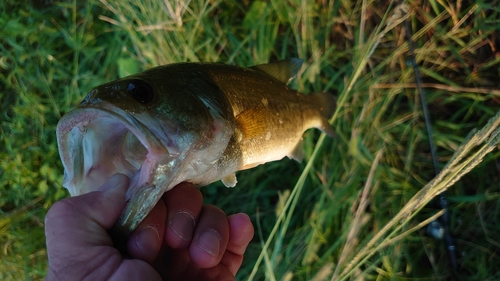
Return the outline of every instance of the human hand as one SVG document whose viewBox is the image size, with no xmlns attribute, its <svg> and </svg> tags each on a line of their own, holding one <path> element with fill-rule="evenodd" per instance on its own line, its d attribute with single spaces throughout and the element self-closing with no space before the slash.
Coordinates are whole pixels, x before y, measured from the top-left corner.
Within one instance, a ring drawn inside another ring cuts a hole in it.
<svg viewBox="0 0 500 281">
<path fill-rule="evenodd" d="M 212 205 L 203 205 L 203 199 L 200 192 L 190 184 L 182 183 L 166 193 L 150 213 L 130 236 L 126 245 L 130 258 L 124 258 L 113 245 L 112 239 L 108 233 L 118 219 L 125 206 L 125 193 L 129 179 L 124 175 L 116 174 L 97 191 L 61 200 L 53 205 L 47 214 L 45 221 L 45 228 L 49 267 L 47 280 L 78 280 L 82 279 L 103 280 L 233 280 L 242 262 L 245 250 L 253 236 L 254 229 L 248 216 L 244 214 L 238 214 L 227 217 L 222 210 Z"/>
</svg>

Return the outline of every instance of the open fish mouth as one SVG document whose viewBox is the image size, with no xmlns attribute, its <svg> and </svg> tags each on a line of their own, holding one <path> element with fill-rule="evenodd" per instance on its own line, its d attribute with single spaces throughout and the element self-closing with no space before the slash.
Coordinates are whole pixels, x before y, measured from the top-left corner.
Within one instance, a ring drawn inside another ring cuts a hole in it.
<svg viewBox="0 0 500 281">
<path fill-rule="evenodd" d="M 57 127 L 57 137 L 59 149 L 65 172 L 63 185 L 67 188 L 72 196 L 83 194 L 96 190 L 114 174 L 121 173 L 131 178 L 131 183 L 127 192 L 128 199 L 142 187 L 150 184 L 152 174 L 160 155 L 168 155 L 168 152 L 161 142 L 148 128 L 132 115 L 110 104 L 101 102 L 97 105 L 79 108 L 65 115 L 60 121 Z"/>
<path fill-rule="evenodd" d="M 179 183 L 211 167 L 207 165 L 188 165 L 191 161 L 184 161 L 187 155 L 186 151 L 190 151 L 191 142 L 178 135 L 175 122 L 164 120 L 159 121 L 146 113 L 136 113 L 125 111 L 109 103 L 100 101 L 87 106 L 80 107 L 63 116 L 57 127 L 57 138 L 60 155 L 64 168 L 64 175 L 63 186 L 67 188 L 72 196 L 85 194 L 96 190 L 115 174 L 120 173 L 127 175 L 131 180 L 125 196 L 128 202 L 119 220 L 114 227 L 114 232 L 126 237 L 132 232 L 156 204 L 164 193 Z M 210 157 L 207 163 L 214 164 Z M 205 151 L 201 149 L 201 154 L 205 155 Z M 228 142 L 217 145 L 225 146 Z M 215 153 L 215 158 L 221 156 Z"/>
</svg>

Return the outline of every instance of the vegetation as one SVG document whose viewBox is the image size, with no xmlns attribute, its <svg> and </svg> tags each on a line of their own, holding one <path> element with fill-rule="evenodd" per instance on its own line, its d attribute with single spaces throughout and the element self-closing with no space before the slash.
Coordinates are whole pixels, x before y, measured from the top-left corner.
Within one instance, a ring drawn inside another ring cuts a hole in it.
<svg viewBox="0 0 500 281">
<path fill-rule="evenodd" d="M 298 163 L 288 160 L 270 163 L 237 174 L 239 183 L 235 189 L 227 189 L 218 182 L 202 189 L 207 203 L 216 204 L 228 213 L 247 212 L 256 226 L 256 234 L 238 276 L 238 280 L 498 280 L 500 259 L 500 182 L 497 157 L 499 95 L 500 29 L 498 1 L 406 1 L 403 6 L 391 1 L 341 1 L 297 0 L 243 1 L 224 0 L 114 1 L 21 1 L 7 0 L 0 3 L 0 280 L 43 279 L 47 268 L 44 235 L 44 215 L 54 202 L 69 195 L 62 186 L 62 170 L 55 138 L 55 128 L 59 118 L 77 105 L 86 93 L 99 84 L 161 64 L 185 61 L 214 61 L 245 66 L 292 57 L 302 58 L 306 62 L 293 86 L 303 92 L 328 91 L 337 95 L 338 107 L 331 121 L 338 135 L 337 139 L 329 139 L 312 130 L 304 135 L 305 161 Z M 426 225 L 441 214 L 432 200 L 443 190 L 450 204 L 450 228 L 456 242 L 458 270 L 452 271 L 442 242 L 426 235 Z M 426 129 L 403 20 L 408 20 L 413 33 L 412 39 L 432 122 L 432 137 L 437 146 L 439 169 L 445 169 L 442 176 L 435 178 Z M 488 126 L 473 137 L 469 132 Z"/>
</svg>

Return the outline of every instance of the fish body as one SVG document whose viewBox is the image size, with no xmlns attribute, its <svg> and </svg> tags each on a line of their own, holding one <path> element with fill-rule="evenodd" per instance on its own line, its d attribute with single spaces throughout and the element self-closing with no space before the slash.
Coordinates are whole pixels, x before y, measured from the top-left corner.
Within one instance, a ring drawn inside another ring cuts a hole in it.
<svg viewBox="0 0 500 281">
<path fill-rule="evenodd" d="M 235 172 L 288 156 L 300 161 L 302 157 L 302 134 L 309 128 L 319 128 L 332 137 L 334 133 L 326 118 L 332 114 L 335 107 L 335 101 L 332 95 L 324 93 L 305 95 L 287 87 L 287 82 L 297 74 L 302 62 L 296 59 L 246 68 L 216 63 L 181 63 L 161 66 L 96 87 L 85 98 L 78 107 L 63 117 L 57 127 L 58 146 L 65 172 L 63 184 L 73 196 L 96 190 L 115 173 L 123 173 L 132 179 L 126 195 L 129 202 L 116 226 L 117 230 L 129 235 L 155 205 L 164 193 L 179 183 L 185 181 L 201 186 L 220 180 L 227 186 L 234 186 L 236 182 Z"/>
</svg>

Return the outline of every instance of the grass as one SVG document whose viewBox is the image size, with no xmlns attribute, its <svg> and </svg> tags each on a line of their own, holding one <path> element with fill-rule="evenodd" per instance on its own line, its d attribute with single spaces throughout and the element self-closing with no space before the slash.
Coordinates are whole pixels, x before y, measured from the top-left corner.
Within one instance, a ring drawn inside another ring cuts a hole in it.
<svg viewBox="0 0 500 281">
<path fill-rule="evenodd" d="M 42 279 L 47 269 L 42 220 L 49 207 L 68 193 L 61 187 L 62 172 L 55 141 L 55 127 L 59 118 L 77 104 L 94 86 L 157 65 L 183 61 L 215 61 L 245 66 L 292 57 L 303 58 L 305 64 L 293 86 L 304 92 L 327 91 L 337 94 L 338 107 L 331 121 L 338 135 L 337 139 L 329 139 L 311 130 L 304 135 L 305 160 L 301 163 L 283 160 L 238 173 L 238 186 L 228 190 L 219 183 L 202 188 L 207 203 L 216 204 L 228 213 L 247 212 L 256 226 L 256 233 L 237 279 L 267 280 L 497 280 L 500 248 L 497 235 L 500 230 L 500 189 L 497 158 L 499 94 L 500 28 L 498 2 L 448 1 L 406 2 L 407 11 L 391 1 L 308 1 L 288 0 L 254 1 L 206 0 L 182 1 L 113 1 L 65 2 L 35 1 L 25 5 L 11 0 L 0 2 L 0 244 L 0 278 L 5 280 Z M 457 247 L 459 268 L 455 273 L 450 269 L 443 243 L 426 235 L 426 224 L 439 213 L 432 200 L 443 189 L 450 203 L 451 228 Z M 437 146 L 441 176 L 436 177 L 430 156 L 426 131 L 403 25 L 404 17 L 409 20 L 433 127 L 433 138 Z M 475 136 L 469 133 L 475 128 L 481 131 Z"/>
</svg>

